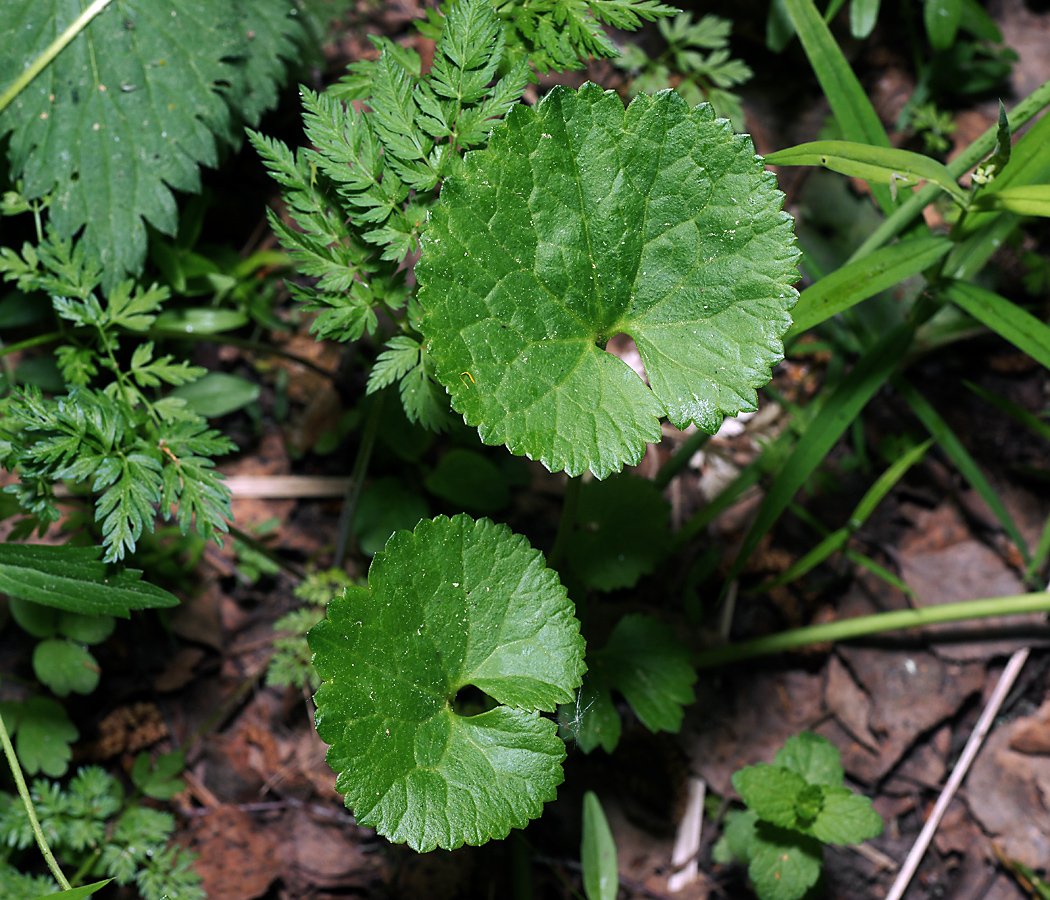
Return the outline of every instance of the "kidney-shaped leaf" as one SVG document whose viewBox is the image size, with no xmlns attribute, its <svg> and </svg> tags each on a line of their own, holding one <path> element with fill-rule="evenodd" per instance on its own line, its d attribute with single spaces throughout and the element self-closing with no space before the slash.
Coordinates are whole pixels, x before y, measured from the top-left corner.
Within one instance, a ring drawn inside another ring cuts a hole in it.
<svg viewBox="0 0 1050 900">
<path fill-rule="evenodd" d="M 553 721 L 538 714 L 571 700 L 582 679 L 584 643 L 565 590 L 538 552 L 504 526 L 462 515 L 421 521 L 413 532 L 397 531 L 369 569 L 368 588 L 351 589 L 328 605 L 327 619 L 310 631 L 309 642 L 323 683 L 316 695 L 318 734 L 331 745 L 327 759 L 338 775 L 337 786 L 360 822 L 418 850 L 447 849 L 503 837 L 537 815 L 563 779 L 564 748 Z M 452 708 L 458 690 L 471 684 L 502 704 L 477 716 L 463 717 Z"/>
<path fill-rule="evenodd" d="M 705 104 L 690 110 L 674 91 L 638 96 L 626 110 L 617 95 L 586 83 L 578 93 L 558 86 L 534 109 L 519 105 L 493 130 L 488 149 L 467 154 L 462 175 L 446 180 L 427 230 L 418 273 L 426 346 L 455 407 L 489 444 L 505 443 L 512 451 L 540 459 L 549 469 L 604 476 L 640 459 L 646 442 L 659 441 L 661 416 L 683 429 L 690 421 L 713 433 L 725 415 L 756 408 L 755 389 L 769 380 L 770 366 L 780 359 L 797 277 L 790 217 L 781 211 L 783 196 L 754 153 L 750 137 L 737 134 Z M 649 385 L 604 347 L 617 332 L 631 335 L 639 348 Z"/>
</svg>

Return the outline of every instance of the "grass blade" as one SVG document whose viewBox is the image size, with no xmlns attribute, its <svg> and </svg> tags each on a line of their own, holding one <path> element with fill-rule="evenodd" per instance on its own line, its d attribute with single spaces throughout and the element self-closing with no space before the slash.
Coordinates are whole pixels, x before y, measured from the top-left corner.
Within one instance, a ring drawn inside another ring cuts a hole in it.
<svg viewBox="0 0 1050 900">
<path fill-rule="evenodd" d="M 967 380 L 963 380 L 963 384 L 974 393 L 994 406 L 1009 415 L 1021 424 L 1045 440 L 1050 441 L 1050 424 L 1022 407 L 1003 397 L 985 389 Z"/>
<path fill-rule="evenodd" d="M 879 118 L 861 85 L 812 0 L 784 0 L 784 5 L 800 38 L 804 49 L 846 140 L 889 148 L 891 144 Z M 873 186 L 873 194 L 884 212 L 891 212 L 896 205 L 888 189 L 880 186 Z"/>
<path fill-rule="evenodd" d="M 976 491 L 992 511 L 1009 537 L 1015 542 L 1027 565 L 1031 558 L 1026 541 L 996 492 L 989 483 L 973 458 L 952 430 L 921 393 L 902 376 L 895 376 L 893 380 L 893 385 L 956 467 L 970 486 Z"/>
<path fill-rule="evenodd" d="M 914 334 L 914 326 L 907 322 L 897 326 L 882 337 L 864 354 L 850 373 L 845 376 L 810 423 L 786 463 L 774 480 L 738 553 L 726 581 L 730 583 L 740 574 L 747 559 L 798 491 L 874 394 L 888 379 L 909 348 Z"/>
<path fill-rule="evenodd" d="M 1050 184 L 1034 184 L 1024 186 L 1004 188 L 1000 190 L 983 193 L 975 199 L 974 204 L 980 210 L 1001 210 L 1027 216 L 1050 216 Z"/>
<path fill-rule="evenodd" d="M 946 237 L 922 237 L 882 248 L 861 259 L 841 267 L 803 291 L 791 314 L 794 322 L 785 339 L 790 340 L 812 327 L 866 299 L 924 270 L 945 256 L 952 247 L 952 242 Z"/>
<path fill-rule="evenodd" d="M 977 286 L 963 282 L 952 282 L 945 289 L 946 297 L 974 318 L 1001 336 L 1050 370 L 1050 327 L 1034 316 L 1000 295 Z"/>
<path fill-rule="evenodd" d="M 927 156 L 914 152 L 847 141 L 816 141 L 802 144 L 766 155 L 765 162 L 776 165 L 819 165 L 844 175 L 890 186 L 892 193 L 898 187 L 915 185 L 924 180 L 936 184 L 964 206 L 969 202 L 968 194 L 958 184 L 944 165 Z"/>
</svg>

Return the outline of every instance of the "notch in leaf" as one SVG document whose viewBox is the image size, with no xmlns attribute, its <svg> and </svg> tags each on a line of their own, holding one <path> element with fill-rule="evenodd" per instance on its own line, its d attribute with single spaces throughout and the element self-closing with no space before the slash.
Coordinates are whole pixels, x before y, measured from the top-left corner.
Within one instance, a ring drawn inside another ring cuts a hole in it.
<svg viewBox="0 0 1050 900">
<path fill-rule="evenodd" d="M 769 380 L 770 367 L 782 358 L 782 337 L 790 322 L 798 255 L 782 197 L 746 135 L 738 135 L 704 103 L 690 110 L 674 91 L 638 96 L 626 110 L 616 94 L 587 83 L 577 92 L 556 86 L 535 109 L 518 105 L 494 129 L 487 149 L 466 154 L 462 172 L 445 180 L 424 239 L 417 271 L 427 349 L 457 412 L 490 444 L 505 443 L 511 451 L 539 459 L 550 469 L 577 475 L 588 468 L 600 479 L 640 459 L 646 443 L 659 441 L 661 416 L 682 429 L 691 422 L 714 433 L 725 415 L 756 408 L 756 388 Z M 648 384 L 604 346 L 618 332 L 634 338 L 646 369 Z"/>
<path fill-rule="evenodd" d="M 413 531 L 396 532 L 370 566 L 367 588 L 351 587 L 329 604 L 327 618 L 312 629 L 308 639 L 322 684 L 316 695 L 318 734 L 331 745 L 326 759 L 338 775 L 336 785 L 361 823 L 417 850 L 450 849 L 502 837 L 536 817 L 562 781 L 565 750 L 552 720 L 539 714 L 571 701 L 584 673 L 584 643 L 566 590 L 528 542 L 502 525 L 461 515 L 421 521 Z M 458 692 L 469 685 L 487 694 L 498 705 L 478 715 L 463 717 L 453 707 Z"/>
</svg>

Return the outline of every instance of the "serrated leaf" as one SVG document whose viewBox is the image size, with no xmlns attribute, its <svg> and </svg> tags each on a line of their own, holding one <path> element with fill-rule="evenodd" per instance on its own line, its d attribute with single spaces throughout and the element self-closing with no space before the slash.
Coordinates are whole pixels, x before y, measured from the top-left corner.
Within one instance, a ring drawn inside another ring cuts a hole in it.
<svg viewBox="0 0 1050 900">
<path fill-rule="evenodd" d="M 797 822 L 796 809 L 798 797 L 807 788 L 807 783 L 799 774 L 778 766 L 764 763 L 739 769 L 732 777 L 733 786 L 752 810 L 763 820 L 783 828 L 794 828 Z"/>
<path fill-rule="evenodd" d="M 822 847 L 818 841 L 796 833 L 789 832 L 760 822 L 756 828 L 753 854 L 748 869 L 748 874 L 757 895 L 765 900 L 799 900 L 818 881 L 823 858 Z"/>
<path fill-rule="evenodd" d="M 565 752 L 552 721 L 538 714 L 571 700 L 583 674 L 583 640 L 564 588 L 526 541 L 501 525 L 462 516 L 421 521 L 414 532 L 397 532 L 369 569 L 368 588 L 351 588 L 328 606 L 328 618 L 310 631 L 309 640 L 322 685 L 316 695 L 318 733 L 331 745 L 327 759 L 338 774 L 337 785 L 360 822 L 418 850 L 482 843 L 526 824 L 556 792 Z M 503 705 L 471 718 L 458 715 L 452 705 L 458 691 L 471 684 Z"/>
<path fill-rule="evenodd" d="M 576 527 L 568 543 L 567 558 L 572 570 L 587 586 L 606 591 L 633 587 L 642 575 L 651 573 L 671 549 L 670 506 L 652 481 L 629 475 L 621 475 L 602 482 L 592 481 L 581 486 Z M 624 516 L 624 510 L 631 510 L 630 516 Z"/>
<path fill-rule="evenodd" d="M 519 105 L 493 130 L 488 149 L 466 154 L 462 175 L 447 179 L 425 235 L 423 255 L 416 269 L 425 316 L 420 324 L 439 379 L 451 395 L 453 408 L 491 444 L 505 443 L 513 452 L 540 459 L 549 469 L 578 474 L 588 468 L 601 478 L 641 458 L 646 442 L 659 441 L 659 419 L 665 415 L 679 428 L 691 422 L 714 432 L 725 415 L 756 408 L 756 387 L 768 381 L 770 366 L 780 359 L 797 277 L 790 217 L 781 211 L 782 197 L 745 136 L 737 136 L 704 105 L 690 111 L 674 91 L 636 98 L 625 112 L 618 96 L 588 83 L 577 93 L 558 86 L 534 109 Z M 651 390 L 625 363 L 603 350 L 608 339 L 619 332 L 633 336 L 646 368 Z"/>
<path fill-rule="evenodd" d="M 113 286 L 126 272 L 140 272 L 146 251 L 146 221 L 165 234 L 175 234 L 178 209 L 171 189 L 195 192 L 200 188 L 199 165 L 217 165 L 217 143 L 235 140 L 227 99 L 249 121 L 274 100 L 273 79 L 282 77 L 280 57 L 291 57 L 291 44 L 262 28 L 261 21 L 283 11 L 288 29 L 298 29 L 289 0 L 127 0 L 104 9 L 27 87 L 0 116 L 0 134 L 12 131 L 9 153 L 12 175 L 23 179 L 22 195 L 32 200 L 53 191 L 49 221 L 66 238 L 83 229 L 82 243 L 90 259 L 101 263 L 107 285 Z M 0 45 L 12 51 L 0 55 L 0 85 L 8 86 L 81 11 L 81 3 L 68 0 L 9 0 L 0 6 Z M 248 19 L 256 23 L 256 34 L 249 36 Z"/>
<path fill-rule="evenodd" d="M 178 605 L 178 599 L 169 592 L 140 580 L 142 571 L 100 563 L 101 547 L 40 546 L 6 543 L 0 545 L 0 591 L 39 604 L 88 615 L 109 615 L 127 618 L 132 609 L 173 607 Z"/>
<path fill-rule="evenodd" d="M 377 358 L 370 375 L 366 392 L 370 394 L 399 380 L 419 363 L 422 348 L 417 340 L 405 335 L 398 335 L 388 341 L 385 348 Z"/>
<path fill-rule="evenodd" d="M 858 844 L 882 833 L 883 822 L 879 814 L 875 811 L 869 798 L 854 793 L 845 787 L 824 788 L 823 805 L 814 822 L 807 831 L 822 842 L 837 844 Z"/>
<path fill-rule="evenodd" d="M 774 764 L 802 776 L 807 783 L 815 785 L 842 786 L 844 772 L 841 762 L 841 753 L 830 741 L 812 732 L 805 731 L 787 738 L 782 748 L 778 750 L 774 757 Z"/>
<path fill-rule="evenodd" d="M 93 692 L 98 685 L 100 678 L 98 663 L 90 652 L 81 645 L 65 639 L 49 638 L 38 643 L 33 654 L 33 668 L 38 679 L 60 697 L 66 697 L 71 691 L 85 695 Z"/>
</svg>

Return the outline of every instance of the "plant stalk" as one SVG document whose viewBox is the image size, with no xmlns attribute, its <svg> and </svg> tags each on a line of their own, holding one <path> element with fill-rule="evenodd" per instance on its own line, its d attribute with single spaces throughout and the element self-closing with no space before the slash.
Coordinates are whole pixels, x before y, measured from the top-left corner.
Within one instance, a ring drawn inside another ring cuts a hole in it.
<svg viewBox="0 0 1050 900">
<path fill-rule="evenodd" d="M 337 540 L 333 562 L 333 568 L 342 569 L 357 506 L 378 432 L 386 391 L 380 391 L 377 396 L 367 419 L 355 462 L 346 491 L 338 525 Z"/>
<path fill-rule="evenodd" d="M 672 455 L 659 471 L 654 479 L 654 483 L 658 489 L 663 490 L 680 471 L 685 468 L 694 455 L 705 445 L 712 435 L 698 429 L 686 439 L 683 443 Z"/>
<path fill-rule="evenodd" d="M 6 108 L 28 85 L 112 0 L 95 0 L 92 4 L 52 42 L 38 58 L 32 62 L 0 97 L 0 111 Z"/>
<path fill-rule="evenodd" d="M 70 890 L 71 886 L 48 845 L 37 817 L 34 805 L 23 775 L 22 770 L 2 716 L 0 716 L 0 739 L 20 796 L 25 807 L 36 841 L 53 876 L 63 890 Z"/>
<path fill-rule="evenodd" d="M 699 652 L 692 660 L 694 666 L 699 669 L 711 668 L 814 644 L 826 642 L 834 642 L 891 631 L 925 626 L 933 624 L 1032 612 L 1050 612 L 1050 592 L 1038 592 L 1027 594 L 981 599 L 906 610 L 899 610 L 795 629 L 764 637 Z"/>
</svg>

